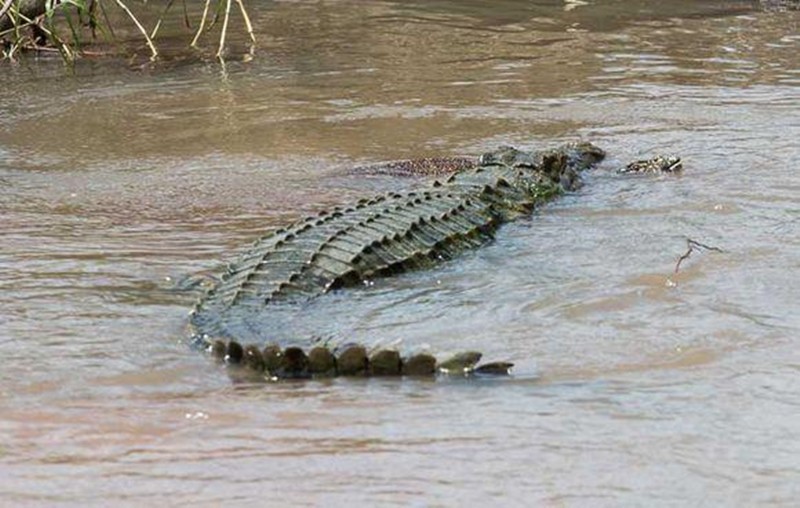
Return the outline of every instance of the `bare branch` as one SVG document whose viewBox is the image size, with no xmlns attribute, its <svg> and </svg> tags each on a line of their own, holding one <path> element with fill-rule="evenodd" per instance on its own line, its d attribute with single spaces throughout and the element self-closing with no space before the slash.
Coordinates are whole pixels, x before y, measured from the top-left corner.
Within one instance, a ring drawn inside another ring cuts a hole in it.
<svg viewBox="0 0 800 508">
<path fill-rule="evenodd" d="M 711 246 L 701 243 L 687 237 L 687 250 L 684 254 L 679 257 L 675 267 L 674 273 L 678 273 L 681 264 L 684 260 L 688 259 L 693 251 L 698 250 L 702 250 L 718 252 L 722 253 L 724 251 L 717 247 Z"/>
</svg>

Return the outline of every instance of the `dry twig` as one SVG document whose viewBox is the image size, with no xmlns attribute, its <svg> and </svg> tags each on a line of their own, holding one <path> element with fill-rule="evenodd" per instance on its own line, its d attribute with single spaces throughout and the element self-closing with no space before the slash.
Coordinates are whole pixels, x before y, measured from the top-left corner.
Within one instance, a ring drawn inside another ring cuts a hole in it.
<svg viewBox="0 0 800 508">
<path fill-rule="evenodd" d="M 694 250 L 702 250 L 718 252 L 723 253 L 724 251 L 717 247 L 711 246 L 701 243 L 687 237 L 687 245 L 688 249 L 684 254 L 679 257 L 675 267 L 674 273 L 678 273 L 681 264 L 684 260 L 688 259 L 691 254 Z"/>
</svg>

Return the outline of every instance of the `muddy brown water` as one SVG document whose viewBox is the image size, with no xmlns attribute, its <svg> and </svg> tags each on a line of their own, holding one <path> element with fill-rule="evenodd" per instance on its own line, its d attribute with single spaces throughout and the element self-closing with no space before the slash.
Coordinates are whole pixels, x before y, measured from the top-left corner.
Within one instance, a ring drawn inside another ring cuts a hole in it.
<svg viewBox="0 0 800 508">
<path fill-rule="evenodd" d="M 385 506 L 794 506 L 800 494 L 800 198 L 800 14 L 744 2 L 618 2 L 354 2 L 264 2 L 250 7 L 261 40 L 252 60 L 232 57 L 226 66 L 190 57 L 145 67 L 98 60 L 80 62 L 73 75 L 48 57 L 0 67 L 0 505 Z M 224 370 L 186 347 L 184 326 L 192 297 L 170 291 L 170 280 L 218 267 L 260 234 L 299 217 L 379 192 L 416 185 L 413 179 L 353 174 L 352 166 L 420 156 L 474 155 L 503 143 L 532 148 L 578 139 L 590 140 L 609 150 L 610 162 L 586 176 L 583 189 L 500 231 L 495 242 L 430 271 L 414 273 L 323 299 L 277 326 L 286 334 L 323 333 L 444 354 L 471 348 L 517 364 L 515 377 L 500 381 L 338 379 L 325 382 L 289 382 L 251 388 L 233 386 Z M 608 170 L 615 164 L 656 152 L 678 153 L 685 161 L 684 176 L 624 178 Z M 673 273 L 688 237 L 725 251 L 694 253 Z M 233 48 L 245 48 L 245 39 L 234 31 Z"/>
</svg>

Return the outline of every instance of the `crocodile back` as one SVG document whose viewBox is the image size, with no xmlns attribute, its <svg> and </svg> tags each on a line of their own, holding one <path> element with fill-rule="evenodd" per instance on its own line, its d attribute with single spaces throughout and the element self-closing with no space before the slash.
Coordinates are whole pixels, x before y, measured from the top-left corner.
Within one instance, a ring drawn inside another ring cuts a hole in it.
<svg viewBox="0 0 800 508">
<path fill-rule="evenodd" d="M 278 230 L 263 237 L 230 266 L 217 285 L 208 291 L 192 312 L 191 322 L 197 334 L 235 338 L 239 333 L 238 327 L 248 314 L 260 314 L 267 306 L 306 300 L 339 288 L 357 286 L 365 281 L 431 265 L 451 257 L 463 249 L 478 246 L 490 240 L 499 225 L 523 213 L 528 213 L 539 203 L 562 191 L 565 187 L 563 175 L 573 163 L 560 152 L 559 157 L 520 164 L 491 160 L 471 169 L 455 173 L 447 179 L 422 190 L 382 195 L 347 208 L 338 208 L 300 221 L 285 229 Z"/>
</svg>

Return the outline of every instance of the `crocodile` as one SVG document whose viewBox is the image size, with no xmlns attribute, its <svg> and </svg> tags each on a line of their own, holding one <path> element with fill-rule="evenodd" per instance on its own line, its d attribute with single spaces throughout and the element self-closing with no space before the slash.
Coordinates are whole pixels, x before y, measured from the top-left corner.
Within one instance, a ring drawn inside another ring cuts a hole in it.
<svg viewBox="0 0 800 508">
<path fill-rule="evenodd" d="M 603 160 L 606 152 L 591 143 L 581 142 L 530 153 L 506 146 L 484 154 L 473 164 L 463 164 L 428 186 L 404 192 L 393 192 L 362 200 L 351 206 L 335 208 L 301 220 L 285 228 L 273 231 L 260 238 L 234 262 L 197 302 L 190 314 L 190 327 L 194 343 L 235 364 L 249 364 L 239 340 L 255 337 L 267 343 L 269 332 L 265 316 L 278 306 L 298 304 L 339 289 L 361 285 L 364 281 L 431 266 L 455 256 L 462 250 L 478 247 L 490 241 L 500 225 L 530 213 L 544 203 L 581 185 L 580 173 Z M 264 370 L 277 377 L 304 377 L 315 370 L 308 365 L 308 354 L 298 348 L 287 348 L 278 354 L 284 359 L 296 358 L 299 364 L 265 367 L 266 350 L 255 361 L 255 370 Z M 681 166 L 678 157 L 657 157 L 631 164 L 619 170 L 625 172 L 677 171 Z M 457 371 L 481 371 L 472 360 L 475 355 L 457 355 L 453 361 Z M 510 364 L 496 362 L 483 369 L 487 373 L 507 371 Z M 403 365 L 416 365 L 418 359 L 399 359 L 397 373 L 403 373 Z M 342 351 L 335 359 L 341 364 Z M 364 370 L 369 373 L 367 357 Z M 437 364 L 445 367 L 450 360 Z"/>
</svg>

